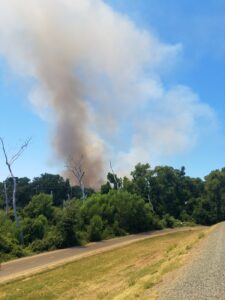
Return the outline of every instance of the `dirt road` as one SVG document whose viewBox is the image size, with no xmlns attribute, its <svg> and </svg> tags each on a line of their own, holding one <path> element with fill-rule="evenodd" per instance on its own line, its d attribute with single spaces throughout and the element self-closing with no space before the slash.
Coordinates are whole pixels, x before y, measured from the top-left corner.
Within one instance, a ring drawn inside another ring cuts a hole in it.
<svg viewBox="0 0 225 300">
<path fill-rule="evenodd" d="M 76 260 L 99 253 L 107 251 L 130 244 L 134 242 L 153 237 L 167 234 L 180 231 L 194 230 L 200 227 L 194 227 L 192 228 L 185 228 L 167 229 L 158 231 L 154 231 L 147 233 L 132 235 L 99 242 L 95 243 L 91 243 L 86 246 L 82 247 L 76 247 L 60 250 L 53 251 L 29 257 L 19 259 L 2 264 L 2 267 L 0 273 L 0 284 L 22 277 L 31 275 L 47 269 L 49 269 L 66 263 L 72 261 Z"/>
<path fill-rule="evenodd" d="M 198 250 L 198 254 L 194 258 L 190 264 L 189 264 L 181 270 L 180 274 L 175 281 L 168 284 L 162 289 L 161 294 L 158 298 L 160 300 L 225 300 L 225 222 L 224 222 L 217 225 L 217 226 L 204 241 Z"/>
</svg>

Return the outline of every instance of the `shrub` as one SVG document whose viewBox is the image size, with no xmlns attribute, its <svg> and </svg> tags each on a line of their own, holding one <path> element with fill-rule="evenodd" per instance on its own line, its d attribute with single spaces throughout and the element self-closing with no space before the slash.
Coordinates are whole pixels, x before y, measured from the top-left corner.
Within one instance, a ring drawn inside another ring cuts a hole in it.
<svg viewBox="0 0 225 300">
<path fill-rule="evenodd" d="M 61 219 L 56 226 L 58 234 L 60 235 L 62 239 L 62 243 L 61 247 L 68 247 L 78 245 L 81 243 L 81 239 L 83 238 L 80 233 L 81 230 L 82 232 L 82 224 L 83 226 L 81 215 L 80 208 L 80 204 L 79 200 L 78 202 L 74 200 L 68 203 L 64 209 L 62 214 Z"/>
<path fill-rule="evenodd" d="M 43 238 L 46 231 L 47 225 L 48 227 L 48 222 L 46 218 L 42 215 L 39 215 L 37 218 L 33 219 L 29 218 L 25 218 L 22 223 L 22 229 L 24 237 L 24 241 L 26 245 L 37 239 L 41 239 Z"/>
<path fill-rule="evenodd" d="M 102 239 L 103 223 L 102 218 L 98 215 L 96 215 L 91 219 L 89 229 L 88 227 L 89 239 L 91 241 L 100 241 Z"/>
<path fill-rule="evenodd" d="M 112 190 L 107 194 L 97 194 L 93 195 L 86 200 L 81 209 L 81 214 L 85 224 L 89 225 L 90 220 L 97 215 L 101 217 L 104 224 L 103 231 L 108 226 L 112 227 L 115 235 L 123 235 L 127 233 L 136 233 L 153 229 L 155 228 L 155 218 L 149 205 L 144 203 L 146 202 L 139 196 L 129 193 L 125 191 L 118 191 Z"/>
<path fill-rule="evenodd" d="M 48 240 L 46 240 L 46 239 L 40 240 L 39 239 L 34 241 L 30 244 L 29 249 L 30 249 L 34 252 L 38 252 L 37 253 L 49 250 L 50 248 L 50 246 Z"/>
<path fill-rule="evenodd" d="M 181 221 L 176 219 L 172 216 L 171 216 L 168 214 L 167 214 L 163 217 L 162 222 L 163 226 L 164 224 L 164 228 L 168 227 L 171 228 L 178 227 L 182 226 L 182 222 Z"/>
<path fill-rule="evenodd" d="M 10 237 L 3 237 L 1 234 L 0 237 L 0 248 L 1 250 L 0 261 L 8 260 L 13 258 L 20 257 L 24 256 L 25 254 L 22 248 L 19 244 L 17 239 Z"/>
<path fill-rule="evenodd" d="M 102 234 L 102 239 L 107 239 L 115 237 L 115 234 L 113 228 L 109 226 L 107 226 L 104 230 Z"/>
</svg>

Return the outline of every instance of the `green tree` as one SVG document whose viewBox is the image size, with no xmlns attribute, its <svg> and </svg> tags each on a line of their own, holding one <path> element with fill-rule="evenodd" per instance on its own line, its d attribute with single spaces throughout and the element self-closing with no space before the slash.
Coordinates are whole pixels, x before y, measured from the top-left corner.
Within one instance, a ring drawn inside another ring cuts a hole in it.
<svg viewBox="0 0 225 300">
<path fill-rule="evenodd" d="M 42 215 L 44 216 L 49 220 L 51 220 L 53 217 L 54 210 L 53 205 L 53 200 L 51 195 L 49 195 L 41 193 L 41 194 L 32 197 L 32 198 L 28 205 L 24 208 L 24 213 L 31 218 L 34 218 L 40 216 L 38 215 Z"/>
<path fill-rule="evenodd" d="M 153 172 L 150 168 L 150 165 L 148 164 L 140 164 L 140 163 L 136 165 L 134 171 L 131 172 L 132 179 L 133 185 L 133 192 L 141 196 L 146 202 L 151 200 L 151 189 Z M 125 186 L 127 186 L 127 181 Z"/>
<path fill-rule="evenodd" d="M 65 247 L 77 245 L 81 243 L 82 241 L 82 236 L 81 232 L 82 226 L 82 222 L 80 210 L 81 204 L 80 202 L 75 200 L 70 200 L 66 205 L 63 211 L 63 213 L 61 219 L 58 223 L 57 226 L 57 230 L 60 234 L 62 239 L 62 246 Z"/>
<path fill-rule="evenodd" d="M 68 180 L 64 180 L 64 178 L 59 175 L 55 175 L 46 173 L 45 174 L 41 174 L 41 176 L 39 177 L 35 177 L 31 185 L 34 194 L 45 193 L 53 196 L 53 201 L 54 205 L 59 206 L 63 204 L 63 200 L 69 199 L 68 198 L 71 193 L 71 190 L 70 185 Z"/>
<path fill-rule="evenodd" d="M 205 177 L 205 190 L 206 196 L 210 202 L 212 202 L 215 204 L 216 216 L 218 222 L 225 220 L 225 168 L 222 168 L 224 169 L 212 171 L 209 175 Z"/>
</svg>

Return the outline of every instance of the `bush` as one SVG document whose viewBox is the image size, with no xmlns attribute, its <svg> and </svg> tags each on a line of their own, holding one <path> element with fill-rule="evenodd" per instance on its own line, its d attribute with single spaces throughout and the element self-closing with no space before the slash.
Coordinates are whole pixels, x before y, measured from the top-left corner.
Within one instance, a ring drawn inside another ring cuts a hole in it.
<svg viewBox="0 0 225 300">
<path fill-rule="evenodd" d="M 116 220 L 113 225 L 113 230 L 116 236 L 123 236 L 127 234 L 127 233 L 124 229 L 120 228 L 118 221 Z"/>
<path fill-rule="evenodd" d="M 101 217 L 103 222 L 103 232 L 108 225 L 113 229 L 115 235 L 123 235 L 127 233 L 136 233 L 145 231 L 150 230 L 155 228 L 155 217 L 153 213 L 149 204 L 145 204 L 145 201 L 139 196 L 129 193 L 125 191 L 118 191 L 112 190 L 107 194 L 97 194 L 93 195 L 86 200 L 81 209 L 81 215 L 83 220 L 85 224 L 89 225 L 90 220 L 97 215 Z"/>
<path fill-rule="evenodd" d="M 24 242 L 26 245 L 37 239 L 41 239 L 43 238 L 47 228 L 48 224 L 47 218 L 42 215 L 39 215 L 37 218 L 33 219 L 29 218 L 25 218 L 22 223 L 22 229 L 24 237 Z"/>
<path fill-rule="evenodd" d="M 102 234 L 102 239 L 109 239 L 115 237 L 115 234 L 113 228 L 109 226 L 107 226 L 104 230 Z"/>
<path fill-rule="evenodd" d="M 91 241 L 100 241 L 102 239 L 103 223 L 102 218 L 98 215 L 96 215 L 91 219 L 89 229 L 88 227 L 89 239 Z"/>
<path fill-rule="evenodd" d="M 0 250 L 1 248 L 0 262 L 14 258 L 21 257 L 25 255 L 24 251 L 15 238 L 9 237 L 3 237 L 1 234 L 0 236 Z"/>
<path fill-rule="evenodd" d="M 184 224 L 179 220 L 175 219 L 174 217 L 169 215 L 170 214 L 166 214 L 163 218 L 161 222 L 163 223 L 161 224 L 165 227 L 164 228 L 170 227 L 168 228 L 173 228 L 182 226 Z"/>
<path fill-rule="evenodd" d="M 80 207 L 80 202 L 75 200 L 73 200 L 68 203 L 64 209 L 63 212 L 61 219 L 58 223 L 56 227 L 59 235 L 60 235 L 62 239 L 62 243 L 61 247 L 68 247 L 72 246 L 79 245 L 84 241 L 80 240 L 84 238 L 82 236 L 80 233 L 82 230 L 82 225 L 83 225 L 81 216 Z"/>
<path fill-rule="evenodd" d="M 49 240 L 43 239 L 45 240 L 36 240 L 31 243 L 29 247 L 29 250 L 30 248 L 33 252 L 37 252 L 37 253 L 49 250 L 50 249 L 50 245 L 48 241 Z"/>
</svg>

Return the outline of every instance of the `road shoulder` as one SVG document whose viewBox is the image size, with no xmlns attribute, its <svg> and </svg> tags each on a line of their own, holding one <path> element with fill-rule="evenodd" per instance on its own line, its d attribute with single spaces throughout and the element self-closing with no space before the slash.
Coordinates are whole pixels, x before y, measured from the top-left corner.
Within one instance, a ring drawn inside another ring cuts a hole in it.
<svg viewBox="0 0 225 300">
<path fill-rule="evenodd" d="M 181 265 L 177 268 L 167 274 L 163 277 L 163 281 L 158 284 L 153 288 L 149 294 L 152 296 L 148 299 L 155 300 L 167 300 L 166 296 L 165 295 L 167 294 L 168 290 L 172 290 L 176 285 L 184 276 L 188 271 L 190 267 L 198 258 L 202 251 L 206 245 L 209 237 L 212 232 L 216 230 L 219 225 L 220 224 L 216 224 L 211 227 L 208 228 L 204 237 L 200 238 L 198 242 L 194 244 L 192 249 L 185 254 L 182 258 Z"/>
</svg>

